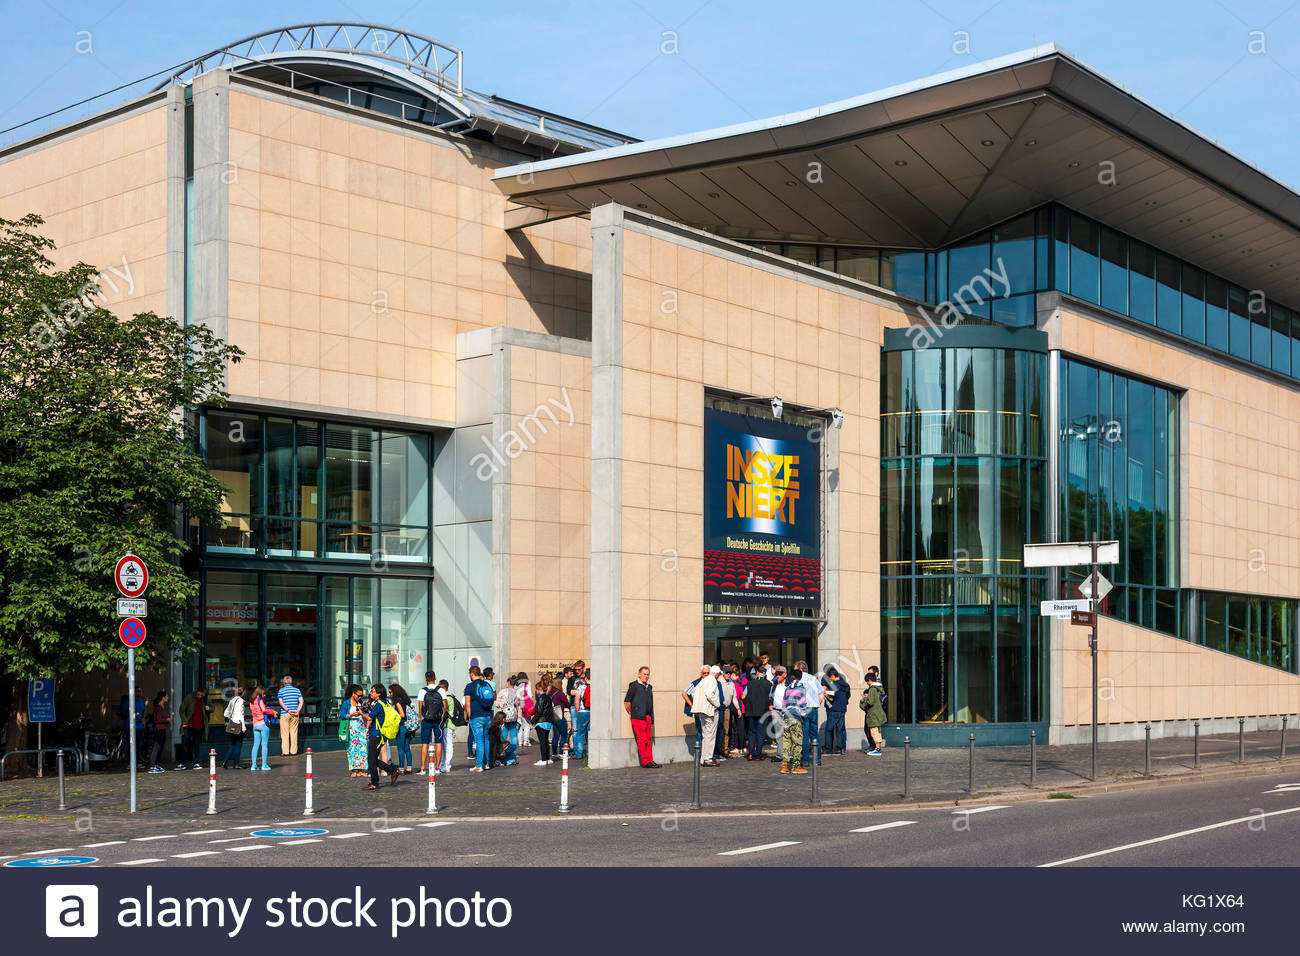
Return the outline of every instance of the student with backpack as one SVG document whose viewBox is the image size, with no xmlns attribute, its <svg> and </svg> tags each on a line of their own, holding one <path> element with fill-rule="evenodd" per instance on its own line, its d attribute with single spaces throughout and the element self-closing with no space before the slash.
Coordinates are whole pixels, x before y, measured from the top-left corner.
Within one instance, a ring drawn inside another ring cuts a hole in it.
<svg viewBox="0 0 1300 956">
<path fill-rule="evenodd" d="M 402 720 L 398 711 L 387 699 L 383 685 L 376 684 L 371 687 L 369 696 L 371 707 L 365 718 L 368 727 L 367 756 L 370 783 L 362 790 L 373 791 L 378 789 L 380 769 L 388 774 L 392 785 L 396 784 L 399 774 L 399 767 L 380 759 L 380 750 L 385 742 L 395 740 Z"/>
<path fill-rule="evenodd" d="M 443 698 L 444 711 L 443 736 L 443 752 L 441 773 L 451 773 L 454 753 L 455 731 L 456 727 L 466 726 L 467 722 L 460 699 L 451 694 L 448 681 L 442 678 L 438 685 L 440 694 Z"/>
<path fill-rule="evenodd" d="M 480 668 L 476 665 L 469 668 L 469 681 L 463 691 L 465 712 L 469 719 L 470 734 L 474 742 L 474 753 L 475 765 L 470 772 L 483 772 L 488 766 L 490 755 L 488 740 L 488 729 L 490 724 L 495 696 L 495 691 L 491 684 L 483 678 Z"/>
<path fill-rule="evenodd" d="M 864 750 L 868 756 L 882 756 L 885 743 L 881 728 L 887 720 L 885 708 L 887 697 L 878 679 L 878 672 L 869 671 L 866 676 L 867 685 L 859 701 L 859 708 L 865 712 L 865 727 L 867 738 L 864 742 Z"/>
<path fill-rule="evenodd" d="M 544 673 L 540 676 L 534 699 L 534 707 L 532 719 L 537 733 L 541 759 L 535 763 L 538 767 L 551 764 L 550 735 L 554 728 L 554 699 L 552 690 L 550 674 Z"/>
<path fill-rule="evenodd" d="M 419 716 L 421 749 L 420 774 L 436 773 L 441 766 L 445 712 L 444 699 L 439 689 L 435 671 L 427 671 L 425 676 L 426 684 L 418 693 L 416 707 Z M 433 760 L 429 759 L 431 746 L 433 750 Z"/>
<path fill-rule="evenodd" d="M 413 760 L 410 739 L 420 730 L 420 719 L 409 696 L 400 683 L 394 682 L 389 687 L 390 700 L 398 709 L 401 719 L 395 746 L 399 769 L 404 774 L 411 774 L 413 766 Z"/>
<path fill-rule="evenodd" d="M 520 712 L 518 739 L 518 749 L 522 751 L 531 747 L 532 718 L 534 710 L 533 696 L 527 672 L 521 672 L 515 676 L 515 690 Z"/>
</svg>

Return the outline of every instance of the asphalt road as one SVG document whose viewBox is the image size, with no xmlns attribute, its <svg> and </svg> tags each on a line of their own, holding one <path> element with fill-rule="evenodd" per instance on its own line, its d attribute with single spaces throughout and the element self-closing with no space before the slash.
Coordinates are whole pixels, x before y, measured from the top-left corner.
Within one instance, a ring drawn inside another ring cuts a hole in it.
<svg viewBox="0 0 1300 956">
<path fill-rule="evenodd" d="M 390 818 L 381 813 L 370 819 L 269 819 L 258 825 L 130 820 L 6 821 L 0 825 L 0 861 L 80 855 L 95 857 L 99 866 L 355 866 L 377 861 L 417 864 L 435 854 L 444 861 L 493 866 L 563 865 L 728 866 L 834 865 L 845 866 L 1294 866 L 1300 863 L 1300 775 L 1290 772 L 1059 799 L 1042 799 L 945 808 L 815 812 L 695 814 L 677 811 L 619 818 L 549 817 L 525 820 Z M 327 832 L 257 835 L 263 829 L 321 829 Z"/>
</svg>

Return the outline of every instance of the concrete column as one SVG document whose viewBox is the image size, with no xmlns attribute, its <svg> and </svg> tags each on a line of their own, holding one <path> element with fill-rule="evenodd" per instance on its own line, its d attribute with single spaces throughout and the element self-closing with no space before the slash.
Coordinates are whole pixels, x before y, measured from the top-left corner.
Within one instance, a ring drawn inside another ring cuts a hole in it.
<svg viewBox="0 0 1300 956">
<path fill-rule="evenodd" d="M 185 313 L 187 237 L 186 232 L 186 149 L 185 122 L 186 104 L 183 87 L 174 84 L 166 90 L 167 109 L 166 158 L 166 251 L 165 272 L 167 314 L 183 325 L 188 321 Z"/>
<path fill-rule="evenodd" d="M 192 86 L 194 140 L 193 215 L 191 244 L 193 291 L 189 321 L 193 324 L 205 324 L 225 340 L 228 333 L 228 222 L 229 184 L 239 171 L 230 165 L 229 146 L 229 74 L 223 70 L 214 70 L 195 77 Z"/>
<path fill-rule="evenodd" d="M 820 675 L 822 667 L 830 663 L 843 673 L 850 661 L 855 664 L 865 650 L 865 637 L 860 634 L 843 635 L 841 627 L 840 588 L 840 440 L 841 430 L 831 426 L 828 421 L 822 434 L 822 474 L 821 489 L 823 504 L 822 560 L 823 572 L 822 613 L 826 619 L 820 628 L 814 658 L 810 663 Z M 842 647 L 846 639 L 852 650 L 845 654 Z M 853 675 L 860 680 L 862 675 Z"/>
<path fill-rule="evenodd" d="M 622 209 L 615 204 L 594 208 L 591 216 L 593 244 L 592 296 L 591 559 L 590 639 L 592 672 L 599 674 L 610 692 L 593 696 L 589 743 L 589 765 L 593 767 L 627 766 L 636 761 L 634 741 L 623 737 L 622 597 L 622 472 L 623 236 Z M 665 722 L 671 715 L 659 715 Z"/>
</svg>

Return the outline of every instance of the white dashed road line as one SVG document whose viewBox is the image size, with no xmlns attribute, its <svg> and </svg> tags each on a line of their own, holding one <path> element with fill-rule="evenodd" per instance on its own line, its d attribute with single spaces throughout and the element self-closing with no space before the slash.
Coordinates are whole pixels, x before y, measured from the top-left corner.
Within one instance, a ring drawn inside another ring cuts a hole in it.
<svg viewBox="0 0 1300 956">
<path fill-rule="evenodd" d="M 433 828 L 451 825 L 453 825 L 456 821 L 436 821 L 434 822 L 429 822 L 417 824 L 417 826 L 427 828 Z"/>
<path fill-rule="evenodd" d="M 851 830 L 848 832 L 855 833 L 867 833 L 874 832 L 916 824 L 917 821 L 907 820 L 900 820 L 886 823 L 868 826 Z"/>
<path fill-rule="evenodd" d="M 306 838 L 280 842 L 279 846 L 293 846 L 323 842 L 318 838 Z"/>
<path fill-rule="evenodd" d="M 751 853 L 788 846 L 797 845 L 802 841 L 781 841 L 772 843 L 720 852 L 717 855 L 729 856 L 734 855 L 739 855 Z"/>
<path fill-rule="evenodd" d="M 132 838 L 134 842 L 141 842 L 177 838 L 177 835 L 173 834 L 167 835 L 157 835 L 134 838 Z"/>
<path fill-rule="evenodd" d="M 256 844 L 254 845 L 243 845 L 239 847 L 233 847 L 227 848 L 227 852 L 236 852 L 257 850 L 270 849 L 272 845 L 266 844 Z"/>
<path fill-rule="evenodd" d="M 1300 806 L 1238 818 L 1123 845 L 1039 865 L 1041 867 L 1053 867 L 1090 859 L 1135 848 L 1159 843 L 1242 823 L 1251 823 L 1262 818 L 1300 812 Z"/>
<path fill-rule="evenodd" d="M 161 858 L 144 858 L 130 861 L 122 861 L 119 865 L 128 866 L 163 862 Z"/>
<path fill-rule="evenodd" d="M 66 852 L 70 852 L 73 848 L 70 847 L 66 848 L 61 848 L 38 851 L 25 851 L 18 855 L 26 856 L 30 855 L 41 856 L 47 856 Z"/>
<path fill-rule="evenodd" d="M 376 829 L 371 832 L 375 833 L 394 833 L 408 831 L 412 828 L 410 827 L 389 827 L 381 829 Z"/>
<path fill-rule="evenodd" d="M 966 815 L 991 811 L 1003 809 L 1007 808 L 1007 805 L 990 805 L 988 806 L 983 806 L 966 809 L 960 809 L 952 811 L 954 815 Z"/>
<path fill-rule="evenodd" d="M 219 851 L 196 851 L 186 853 L 174 854 L 172 858 L 188 859 L 212 855 L 219 855 Z"/>
<path fill-rule="evenodd" d="M 347 839 L 367 836 L 364 832 L 351 832 L 353 833 L 331 834 L 329 838 L 336 839 Z"/>
<path fill-rule="evenodd" d="M 208 830 L 184 831 L 181 835 L 189 836 L 194 835 L 209 835 L 211 834 L 227 832 L 227 829 L 210 829 Z"/>
<path fill-rule="evenodd" d="M 242 831 L 267 828 L 265 824 L 257 824 L 255 825 L 241 826 L 229 828 L 236 831 Z"/>
<path fill-rule="evenodd" d="M 211 844 L 221 844 L 234 842 L 238 842 L 250 839 L 255 839 L 255 837 L 249 836 L 243 836 L 245 837 L 229 838 L 207 841 Z"/>
<path fill-rule="evenodd" d="M 82 845 L 82 848 L 99 848 L 109 846 L 124 844 L 127 841 L 121 840 L 112 840 L 108 841 Z"/>
</svg>

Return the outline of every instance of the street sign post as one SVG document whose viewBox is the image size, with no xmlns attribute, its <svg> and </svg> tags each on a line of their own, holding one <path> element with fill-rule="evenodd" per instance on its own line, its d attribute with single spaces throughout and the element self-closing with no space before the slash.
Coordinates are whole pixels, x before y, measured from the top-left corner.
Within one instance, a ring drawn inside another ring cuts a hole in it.
<svg viewBox="0 0 1300 956">
<path fill-rule="evenodd" d="M 135 711 L 135 648 L 143 644 L 146 634 L 146 628 L 141 618 L 145 613 L 145 601 L 139 600 L 140 608 L 139 615 L 126 616 L 119 624 L 119 637 L 127 647 L 129 751 L 129 813 L 135 813 L 137 808 L 137 772 L 138 750 Z M 145 561 L 129 552 L 119 559 L 115 566 L 114 581 L 119 592 L 133 603 L 144 595 L 149 583 L 149 574 Z M 118 613 L 122 614 L 124 602 L 118 601 Z"/>
<path fill-rule="evenodd" d="M 1023 548 L 1023 563 L 1026 568 L 1041 567 L 1058 567 L 1094 564 L 1117 564 L 1119 560 L 1119 540 L 1100 542 L 1095 540 L 1090 542 L 1068 542 L 1025 544 Z"/>
<path fill-rule="evenodd" d="M 53 677 L 40 677 L 28 682 L 28 720 L 37 725 L 37 776 L 43 778 L 43 756 L 40 752 L 43 745 L 43 724 L 55 722 L 54 697 L 55 682 Z"/>
<path fill-rule="evenodd" d="M 1040 606 L 1040 615 L 1049 616 L 1061 619 L 1069 619 L 1072 613 L 1080 611 L 1087 611 L 1091 609 L 1091 602 L 1085 599 L 1075 600 L 1058 600 L 1041 601 Z"/>
</svg>

